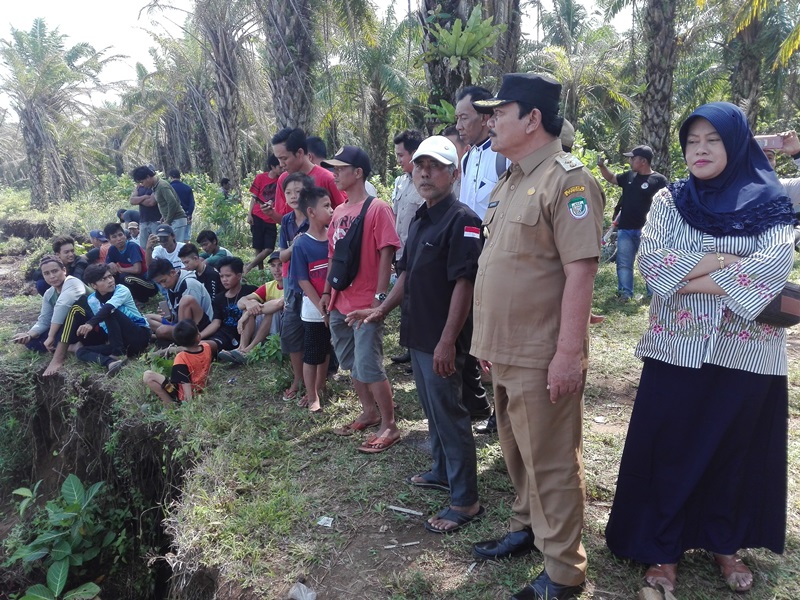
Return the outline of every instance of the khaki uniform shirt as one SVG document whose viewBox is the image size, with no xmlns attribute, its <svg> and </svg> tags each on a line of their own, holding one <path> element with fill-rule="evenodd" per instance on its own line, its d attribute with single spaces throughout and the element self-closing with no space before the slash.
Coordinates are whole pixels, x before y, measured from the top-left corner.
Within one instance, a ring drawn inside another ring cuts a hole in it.
<svg viewBox="0 0 800 600">
<path fill-rule="evenodd" d="M 555 139 L 513 165 L 493 190 L 482 225 L 486 241 L 480 258 L 473 299 L 474 322 L 471 355 L 500 364 L 530 368 L 547 369 L 555 353 L 559 334 L 562 297 L 566 279 L 563 265 L 579 260 L 599 257 L 605 198 L 596 180 L 577 158 L 561 150 L 560 140 Z M 588 367 L 588 334 L 584 346 L 583 367 Z"/>
</svg>

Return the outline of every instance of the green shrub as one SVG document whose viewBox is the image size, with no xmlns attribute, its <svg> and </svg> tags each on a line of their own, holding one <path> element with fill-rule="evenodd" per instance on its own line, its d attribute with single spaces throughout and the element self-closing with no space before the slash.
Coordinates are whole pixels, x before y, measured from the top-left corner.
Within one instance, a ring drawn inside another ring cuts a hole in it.
<svg viewBox="0 0 800 600">
<path fill-rule="evenodd" d="M 87 563 L 98 557 L 103 550 L 111 546 L 118 534 L 113 526 L 108 526 L 103 522 L 97 497 L 105 483 L 99 481 L 86 489 L 78 477 L 70 473 L 63 483 L 59 497 L 46 503 L 46 515 L 32 520 L 32 532 L 35 538 L 15 551 L 7 562 L 8 566 L 18 561 L 31 566 L 39 562 L 46 571 L 46 585 L 38 584 L 29 587 L 22 600 L 48 600 L 67 599 L 74 600 L 94 598 L 101 590 L 95 583 L 88 582 L 68 591 L 64 590 L 71 571 L 79 577 L 87 574 Z M 22 498 L 19 509 L 21 515 L 35 502 L 39 486 L 38 482 L 32 490 L 28 488 L 19 488 L 12 493 Z"/>
</svg>

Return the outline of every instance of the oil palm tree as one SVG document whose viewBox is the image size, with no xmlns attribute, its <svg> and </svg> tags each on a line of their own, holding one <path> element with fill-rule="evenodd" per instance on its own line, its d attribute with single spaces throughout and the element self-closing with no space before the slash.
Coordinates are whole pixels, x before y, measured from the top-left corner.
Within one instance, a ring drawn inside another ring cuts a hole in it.
<svg viewBox="0 0 800 600">
<path fill-rule="evenodd" d="M 106 64 L 117 57 L 104 57 L 104 51 L 98 51 L 84 42 L 67 48 L 66 37 L 56 29 L 48 29 L 44 19 L 35 19 L 29 32 L 12 28 L 10 39 L 0 40 L 0 58 L 5 66 L 5 71 L 0 77 L 0 88 L 10 97 L 13 110 L 17 113 L 22 131 L 30 177 L 32 206 L 44 210 L 50 202 L 68 199 L 75 184 L 73 173 L 65 165 L 65 141 L 62 134 L 71 130 L 69 123 L 80 118 L 87 110 L 81 99 L 92 91 L 101 89 L 97 76 Z"/>
</svg>

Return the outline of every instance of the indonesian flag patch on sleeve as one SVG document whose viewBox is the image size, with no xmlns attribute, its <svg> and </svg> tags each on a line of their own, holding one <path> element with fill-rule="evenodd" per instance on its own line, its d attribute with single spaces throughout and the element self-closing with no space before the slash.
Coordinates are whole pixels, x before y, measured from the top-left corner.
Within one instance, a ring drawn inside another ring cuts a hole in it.
<svg viewBox="0 0 800 600">
<path fill-rule="evenodd" d="M 480 231 L 479 227 L 465 226 L 464 229 L 464 238 L 473 238 L 480 239 Z"/>
</svg>

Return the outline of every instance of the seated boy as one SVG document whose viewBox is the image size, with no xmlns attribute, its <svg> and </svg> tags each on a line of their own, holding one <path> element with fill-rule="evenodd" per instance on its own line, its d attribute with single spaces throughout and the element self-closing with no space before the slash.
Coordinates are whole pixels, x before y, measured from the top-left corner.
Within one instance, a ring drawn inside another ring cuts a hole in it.
<svg viewBox="0 0 800 600">
<path fill-rule="evenodd" d="M 44 280 L 50 287 L 43 295 L 40 313 L 36 323 L 25 333 L 15 334 L 12 342 L 24 344 L 28 349 L 44 353 L 51 352 L 53 356 L 43 375 L 50 376 L 58 372 L 66 360 L 67 352 L 77 350 L 80 346 L 77 330 L 79 326 L 85 323 L 89 310 L 87 302 L 87 290 L 83 282 L 72 276 L 68 276 L 66 268 L 60 258 L 54 255 L 45 255 L 40 259 L 39 266 Z M 103 342 L 104 336 L 93 333 L 85 339 L 87 343 L 98 344 Z M 41 339 L 46 332 L 46 338 Z"/>
<path fill-rule="evenodd" d="M 143 375 L 143 381 L 162 401 L 165 408 L 190 400 L 205 387 L 213 358 L 213 352 L 209 343 L 200 340 L 200 334 L 194 321 L 188 319 L 178 322 L 171 330 L 173 341 L 185 349 L 176 355 L 169 378 L 148 369 Z"/>
<path fill-rule="evenodd" d="M 217 295 L 222 289 L 222 284 L 220 279 L 220 275 L 216 268 L 208 264 L 208 261 L 201 257 L 198 248 L 190 242 L 185 244 L 179 251 L 178 255 L 183 265 L 184 270 L 190 272 L 194 272 L 195 276 L 204 286 L 211 297 L 212 303 Z"/>
<path fill-rule="evenodd" d="M 216 268 L 220 260 L 227 256 L 233 256 L 230 252 L 223 247 L 219 246 L 219 241 L 216 233 L 210 230 L 204 230 L 198 233 L 197 243 L 204 251 L 199 255 L 205 259 L 208 264 Z"/>
<path fill-rule="evenodd" d="M 88 263 L 85 256 L 77 256 L 75 250 L 75 242 L 73 238 L 69 236 L 58 236 L 52 239 L 52 246 L 53 254 L 59 257 L 67 270 L 67 274 L 75 277 L 81 280 Z M 42 296 L 50 286 L 45 282 L 39 268 L 34 273 L 34 278 L 37 291 Z"/>
<path fill-rule="evenodd" d="M 147 275 L 144 251 L 139 245 L 127 239 L 124 229 L 120 223 L 109 223 L 104 228 L 104 235 L 109 239 L 111 246 L 106 256 L 106 262 L 109 271 L 115 278 L 116 283 L 122 284 L 129 289 L 135 301 L 144 302 L 156 295 L 158 291 L 155 285 L 147 279 Z"/>
<path fill-rule="evenodd" d="M 246 355 L 270 335 L 280 333 L 282 313 L 284 306 L 282 267 L 278 250 L 270 255 L 268 265 L 274 279 L 264 284 L 248 295 L 241 298 L 237 304 L 242 313 L 237 328 L 240 334 L 240 343 L 238 349 L 220 352 L 219 357 L 220 361 L 241 364 L 246 363 Z"/>
<path fill-rule="evenodd" d="M 205 329 L 210 323 L 213 316 L 213 312 L 210 297 L 204 286 L 197 280 L 193 273 L 174 268 L 168 259 L 155 258 L 151 263 L 148 272 L 150 280 L 162 286 L 166 304 L 161 314 L 149 314 L 145 315 L 152 329 L 160 340 L 172 340 L 172 330 L 177 322 L 187 319 L 194 321 L 199 330 Z"/>
<path fill-rule="evenodd" d="M 215 353 L 224 350 L 230 351 L 238 347 L 240 342 L 240 334 L 237 327 L 243 311 L 238 307 L 238 302 L 245 296 L 255 291 L 255 286 L 242 284 L 243 271 L 244 265 L 242 259 L 235 257 L 225 257 L 218 263 L 220 267 L 220 276 L 225 293 L 220 292 L 213 301 L 213 319 L 207 327 L 201 330 L 201 339 L 208 341 Z M 254 327 L 252 322 L 247 328 L 251 336 Z"/>
<path fill-rule="evenodd" d="M 138 355 L 146 349 L 150 341 L 151 331 L 147 321 L 138 310 L 131 292 L 126 286 L 116 284 L 110 265 L 89 265 L 84 274 L 84 282 L 92 287 L 94 292 L 90 294 L 87 301 L 92 314 L 86 323 L 77 328 L 77 336 L 85 338 L 98 329 L 106 335 L 106 341 L 99 345 L 83 346 L 76 351 L 77 358 L 86 362 L 94 362 L 106 367 L 110 377 L 116 375 L 124 364 L 124 357 Z"/>
</svg>

